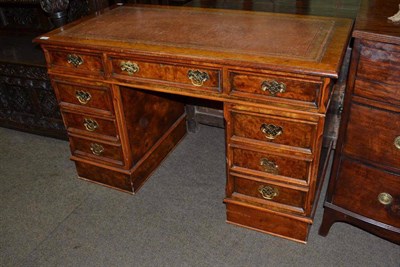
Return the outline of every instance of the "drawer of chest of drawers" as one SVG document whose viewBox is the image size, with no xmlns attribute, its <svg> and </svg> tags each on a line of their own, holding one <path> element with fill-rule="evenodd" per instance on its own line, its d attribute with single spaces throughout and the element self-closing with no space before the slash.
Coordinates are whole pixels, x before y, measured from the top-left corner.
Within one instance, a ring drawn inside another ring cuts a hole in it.
<svg viewBox="0 0 400 267">
<path fill-rule="evenodd" d="M 316 136 L 317 122 L 304 120 L 295 118 L 282 117 L 274 115 L 261 114 L 244 112 L 237 110 L 230 110 L 230 127 L 231 139 L 236 141 L 255 142 L 261 145 L 283 145 L 287 147 L 296 148 L 308 153 L 313 152 L 313 143 Z"/>
<path fill-rule="evenodd" d="M 274 153 L 264 150 L 247 149 L 240 146 L 230 144 L 229 147 L 229 153 L 232 153 L 232 163 L 231 170 L 268 178 L 268 179 L 279 180 L 296 184 L 304 185 L 308 184 L 311 160 L 300 159 L 292 157 L 288 155 Z"/>
<path fill-rule="evenodd" d="M 79 113 L 75 113 L 66 111 L 63 111 L 63 116 L 66 127 L 69 132 L 81 133 L 82 134 L 101 135 L 105 136 L 102 138 L 114 139 L 114 141 L 117 141 L 118 136 L 115 119 L 103 118 L 91 115 L 87 115 Z"/>
<path fill-rule="evenodd" d="M 158 83 L 167 84 L 173 86 L 178 84 L 191 87 L 195 89 L 209 91 L 220 92 L 220 70 L 201 66 L 188 66 L 171 63 L 163 63 L 125 58 L 111 58 L 112 74 L 114 77 L 125 80 L 134 80 L 146 83 L 151 83 L 153 84 Z"/>
<path fill-rule="evenodd" d="M 48 65 L 50 70 L 59 71 L 63 72 L 68 71 L 68 73 L 85 74 L 96 76 L 104 76 L 104 69 L 102 57 L 102 54 L 88 52 L 76 50 L 69 51 L 65 50 L 51 50 L 47 50 L 48 58 Z"/>
<path fill-rule="evenodd" d="M 370 44 L 367 42 L 363 45 L 361 47 L 359 63 L 357 73 L 357 78 L 355 82 L 354 94 L 375 100 L 391 103 L 396 105 L 400 105 L 400 49 L 396 46 L 388 44 Z"/>
<path fill-rule="evenodd" d="M 247 97 L 252 97 L 258 100 L 264 99 L 267 100 L 274 100 L 278 101 L 293 100 L 303 102 L 304 105 L 317 107 L 318 105 L 321 94 L 322 82 L 321 80 L 314 80 L 297 77 L 291 77 L 268 74 L 256 74 L 248 73 L 230 72 L 229 76 L 231 84 L 231 95 L 237 95 L 246 94 Z"/>
<path fill-rule="evenodd" d="M 340 172 L 338 178 L 333 199 L 333 203 L 339 206 L 371 219 L 400 228 L 400 175 L 376 169 L 350 160 L 342 159 Z"/>
<path fill-rule="evenodd" d="M 378 109 L 369 106 L 365 106 L 353 103 L 351 108 L 344 150 L 345 153 L 354 157 L 371 161 L 384 165 L 393 167 L 400 170 L 400 113 Z"/>
<path fill-rule="evenodd" d="M 86 108 L 95 109 L 99 112 L 113 114 L 113 107 L 111 93 L 109 88 L 105 86 L 94 85 L 86 84 L 79 84 L 72 81 L 61 81 L 54 79 L 53 85 L 61 107 L 73 105 L 77 108 Z"/>
<path fill-rule="evenodd" d="M 272 209 L 277 210 L 283 210 L 301 213 L 305 212 L 306 199 L 308 191 L 306 189 L 297 187 L 289 187 L 281 183 L 277 183 L 243 175 L 235 174 L 230 173 L 230 178 L 233 185 L 232 197 L 256 203 L 267 206 Z M 230 195 L 228 192 L 228 198 Z"/>
<path fill-rule="evenodd" d="M 73 135 L 69 135 L 71 151 L 73 155 L 78 157 L 85 158 L 99 162 L 111 165 L 123 166 L 123 154 L 121 146 L 119 143 L 107 142 L 89 138 Z"/>
</svg>

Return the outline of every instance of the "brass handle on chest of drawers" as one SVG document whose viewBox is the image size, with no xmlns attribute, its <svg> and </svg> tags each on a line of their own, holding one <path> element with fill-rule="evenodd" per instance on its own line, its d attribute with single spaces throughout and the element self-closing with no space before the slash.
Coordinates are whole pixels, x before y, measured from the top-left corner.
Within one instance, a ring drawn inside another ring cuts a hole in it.
<svg viewBox="0 0 400 267">
<path fill-rule="evenodd" d="M 140 68 L 139 68 L 138 64 L 134 63 L 130 61 L 122 61 L 120 64 L 120 66 L 121 70 L 126 72 L 130 75 L 134 75 L 132 74 L 139 72 Z"/>
<path fill-rule="evenodd" d="M 187 74 L 187 76 L 191 81 L 193 85 L 198 86 L 202 86 L 204 82 L 205 82 L 210 79 L 208 73 L 197 70 L 189 70 Z"/>
<path fill-rule="evenodd" d="M 88 118 L 84 118 L 84 123 L 83 123 L 87 131 L 91 131 L 92 132 L 96 130 L 99 126 L 99 125 L 96 120 Z"/>
<path fill-rule="evenodd" d="M 93 152 L 91 153 L 98 156 L 101 155 L 104 151 L 104 147 L 102 145 L 95 143 L 91 143 L 90 146 L 90 150 Z"/>
<path fill-rule="evenodd" d="M 275 138 L 283 133 L 283 129 L 281 126 L 277 126 L 272 124 L 262 124 L 260 128 L 261 132 L 265 135 L 266 138 L 271 140 L 275 139 Z"/>
<path fill-rule="evenodd" d="M 77 68 L 78 67 L 84 63 L 84 60 L 79 55 L 73 54 L 68 54 L 67 57 L 67 62 Z"/>
<path fill-rule="evenodd" d="M 261 85 L 261 90 L 265 92 L 267 91 L 273 96 L 274 96 L 278 93 L 284 93 L 286 90 L 286 85 L 282 82 L 278 82 L 274 80 L 270 80 L 272 81 L 264 81 Z"/>
<path fill-rule="evenodd" d="M 81 104 L 86 104 L 90 101 L 91 97 L 91 94 L 89 92 L 81 90 L 76 90 L 75 95 L 78 100 Z"/>
<path fill-rule="evenodd" d="M 278 174 L 279 172 L 279 168 L 277 164 L 273 161 L 270 160 L 266 158 L 261 158 L 260 160 L 260 164 L 264 169 L 265 172 L 273 174 Z"/>
<path fill-rule="evenodd" d="M 278 189 L 270 186 L 260 186 L 258 190 L 261 195 L 264 199 L 270 200 L 279 195 L 279 193 Z"/>
<path fill-rule="evenodd" d="M 396 148 L 400 150 L 400 136 L 397 136 L 394 140 L 394 144 Z"/>
<path fill-rule="evenodd" d="M 378 200 L 381 204 L 386 205 L 388 205 L 392 203 L 393 199 L 393 198 L 389 193 L 383 192 L 378 195 Z"/>
</svg>

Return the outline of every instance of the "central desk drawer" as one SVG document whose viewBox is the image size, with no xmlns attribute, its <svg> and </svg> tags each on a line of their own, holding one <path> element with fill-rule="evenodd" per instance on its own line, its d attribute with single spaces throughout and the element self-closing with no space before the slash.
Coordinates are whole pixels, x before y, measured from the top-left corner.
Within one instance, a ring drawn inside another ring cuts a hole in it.
<svg viewBox="0 0 400 267">
<path fill-rule="evenodd" d="M 219 92 L 220 90 L 220 69 L 214 69 L 201 66 L 187 66 L 170 63 L 162 63 L 147 61 L 125 58 L 127 59 L 115 58 L 111 58 L 112 72 L 113 76 L 120 79 L 127 79 L 160 84 L 165 83 L 172 86 L 178 84 L 195 87 L 197 89 Z"/>
</svg>

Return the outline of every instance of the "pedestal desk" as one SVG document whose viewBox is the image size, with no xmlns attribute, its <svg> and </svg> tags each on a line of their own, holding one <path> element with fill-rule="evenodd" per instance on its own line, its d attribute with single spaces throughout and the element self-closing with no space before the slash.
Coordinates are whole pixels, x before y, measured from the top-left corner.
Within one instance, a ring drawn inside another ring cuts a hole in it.
<svg viewBox="0 0 400 267">
<path fill-rule="evenodd" d="M 227 177 L 226 192 L 227 222 L 298 241 L 305 242 L 312 223 L 329 149 L 324 154 L 322 147 L 326 113 L 351 31 L 352 21 L 347 19 L 194 8 L 145 6 L 120 6 L 106 11 L 98 15 L 66 26 L 39 37 L 35 41 L 41 44 L 46 57 L 50 77 L 57 96 L 69 137 L 72 156 L 79 177 L 120 190 L 133 193 L 137 191 L 160 163 L 186 133 L 184 102 L 187 96 L 223 102 L 226 128 L 226 161 Z"/>
</svg>

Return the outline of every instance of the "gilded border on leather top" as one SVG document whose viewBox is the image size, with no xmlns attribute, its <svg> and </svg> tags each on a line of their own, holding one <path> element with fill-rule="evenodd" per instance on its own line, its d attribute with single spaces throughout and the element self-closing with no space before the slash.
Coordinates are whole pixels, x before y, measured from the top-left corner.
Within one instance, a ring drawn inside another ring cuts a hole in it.
<svg viewBox="0 0 400 267">
<path fill-rule="evenodd" d="M 208 12 L 204 10 L 193 9 L 167 9 L 150 7 L 134 7 L 124 6 L 84 22 L 57 34 L 58 36 L 100 41 L 115 41 L 133 44 L 141 44 L 196 49 L 212 52 L 221 52 L 264 57 L 274 57 L 319 62 L 323 56 L 326 47 L 335 25 L 335 20 L 302 17 L 298 16 L 256 12 L 254 15 L 247 12 L 242 13 Z"/>
</svg>

